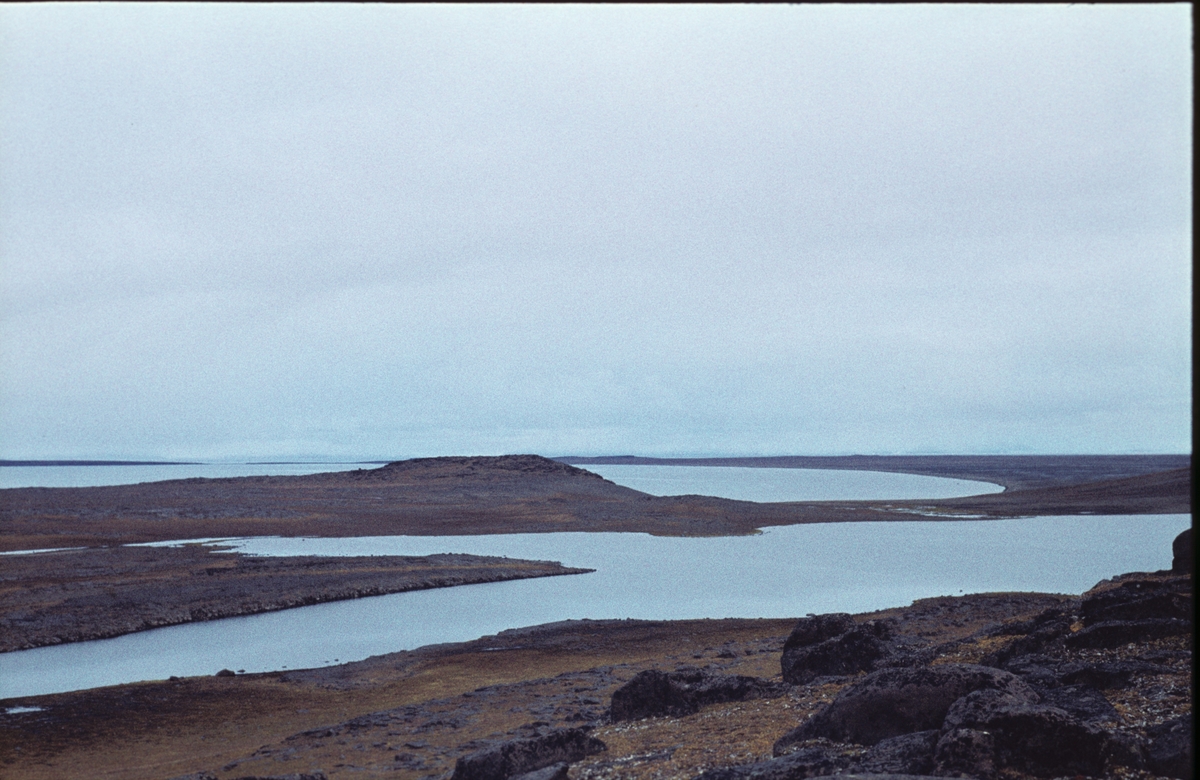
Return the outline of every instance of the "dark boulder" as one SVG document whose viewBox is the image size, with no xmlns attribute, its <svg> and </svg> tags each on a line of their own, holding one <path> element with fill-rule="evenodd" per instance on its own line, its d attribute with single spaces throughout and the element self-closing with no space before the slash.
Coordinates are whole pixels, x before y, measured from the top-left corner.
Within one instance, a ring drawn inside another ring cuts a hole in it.
<svg viewBox="0 0 1200 780">
<path fill-rule="evenodd" d="M 677 716 L 695 713 L 703 706 L 717 703 L 776 697 L 786 694 L 787 685 L 747 676 L 714 675 L 700 670 L 668 672 L 649 670 L 639 673 L 626 684 L 614 692 L 611 699 L 610 716 L 614 722 L 669 715 Z"/>
<path fill-rule="evenodd" d="M 1034 705 L 1040 703 L 1040 698 L 1032 689 L 1026 688 L 1003 689 L 986 688 L 971 692 L 952 703 L 947 711 L 941 726 L 942 731 L 950 731 L 962 729 L 986 729 L 988 723 L 1000 713 L 1013 708 Z"/>
<path fill-rule="evenodd" d="M 785 648 L 781 663 L 783 679 L 790 684 L 805 684 L 819 677 L 833 675 L 844 676 L 872 670 L 877 662 L 889 654 L 888 640 L 892 633 L 889 625 L 879 621 L 871 621 L 863 624 L 852 626 L 849 630 L 815 644 Z"/>
<path fill-rule="evenodd" d="M 1038 776 L 1050 776 L 1067 773 L 1092 774 L 1102 771 L 1109 746 L 1108 734 L 1094 723 L 1084 721 L 1061 708 L 1038 702 L 1038 696 L 1031 691 L 984 689 L 969 693 L 952 704 L 943 723 L 944 735 L 959 733 L 957 737 L 946 737 L 940 768 L 985 775 L 991 769 L 1014 769 Z M 1078 690 L 1073 691 L 1081 700 L 1070 704 L 1077 711 L 1092 715 L 1098 719 L 1107 718 L 1110 710 L 1113 722 L 1119 717 L 1108 702 L 1097 692 L 1087 688 L 1100 698 L 1098 703 Z M 984 743 L 993 745 L 993 755 L 985 755 Z M 966 731 L 989 735 L 987 739 Z M 1051 696 L 1059 689 L 1053 689 L 1044 695 Z"/>
<path fill-rule="evenodd" d="M 789 650 L 814 645 L 845 633 L 855 626 L 855 622 L 849 613 L 833 613 L 831 614 L 813 615 L 800 619 L 784 643 L 784 651 L 785 657 Z"/>
<path fill-rule="evenodd" d="M 1192 620 L 1191 577 L 1152 578 L 1127 575 L 1119 579 L 1115 586 L 1102 588 L 1084 597 L 1080 611 L 1085 626 L 1113 620 L 1174 619 Z"/>
<path fill-rule="evenodd" d="M 822 737 L 837 741 L 872 745 L 886 738 L 914 732 L 940 728 L 952 704 L 972 691 L 990 689 L 1024 695 L 1031 693 L 1028 685 L 1011 673 L 998 669 L 968 664 L 942 664 L 924 667 L 883 669 L 872 673 L 840 692 L 835 700 L 776 742 L 776 751 L 803 740 Z"/>
<path fill-rule="evenodd" d="M 1033 654 L 1043 654 L 1061 646 L 1062 639 L 1069 636 L 1072 622 L 1071 616 L 1059 613 L 1034 627 L 1031 633 L 1020 637 L 1005 647 L 984 659 L 982 665 L 994 666 L 1005 668 L 1011 659 Z"/>
<path fill-rule="evenodd" d="M 1093 724 L 1083 723 L 1057 708 L 1041 705 L 1007 708 L 997 713 L 982 726 L 992 735 L 995 745 L 995 762 L 997 766 L 1043 777 L 1054 777 L 1068 774 L 1098 775 L 1103 773 L 1108 744 L 1107 732 Z"/>
<path fill-rule="evenodd" d="M 1081 721 L 1090 723 L 1115 725 L 1121 721 L 1121 716 L 1109 701 L 1101 692 L 1090 686 L 1077 684 L 1058 687 L 1041 692 L 1041 704 L 1058 708 Z"/>
<path fill-rule="evenodd" d="M 934 752 L 939 739 L 939 730 L 927 730 L 892 737 L 879 741 L 854 763 L 850 771 L 860 774 L 872 774 L 891 773 L 923 775 L 931 773 L 934 769 Z"/>
<path fill-rule="evenodd" d="M 1188 528 L 1182 532 L 1174 539 L 1172 547 L 1173 551 L 1172 573 L 1193 575 L 1194 549 L 1192 545 L 1192 529 Z"/>
<path fill-rule="evenodd" d="M 960 728 L 948 730 L 942 733 L 936 745 L 934 755 L 935 772 L 939 775 L 984 778 L 991 778 L 996 774 L 994 740 L 991 734 L 982 730 Z"/>
<path fill-rule="evenodd" d="M 989 636 L 1029 635 L 1050 627 L 1069 626 L 1073 619 L 1073 613 L 1078 605 L 1057 606 L 1046 609 L 1029 619 L 1004 623 L 988 632 Z"/>
<path fill-rule="evenodd" d="M 1031 686 L 1038 689 L 1053 687 L 1061 684 L 1061 675 L 1060 664 L 1057 660 L 1045 655 L 1037 654 L 1028 654 L 1014 657 L 1001 663 L 999 667 L 1020 677 Z"/>
<path fill-rule="evenodd" d="M 588 735 L 583 729 L 557 729 L 535 737 L 513 740 L 489 747 L 458 759 L 451 780 L 503 780 L 542 769 L 561 762 L 571 763 L 607 749 L 603 742 Z"/>
<path fill-rule="evenodd" d="M 1193 722 L 1191 713 L 1147 729 L 1149 744 L 1146 751 L 1146 766 L 1157 775 L 1192 780 L 1194 771 L 1193 766 Z"/>
<path fill-rule="evenodd" d="M 1131 684 L 1133 676 L 1139 674 L 1163 674 L 1172 672 L 1170 667 L 1139 660 L 1130 659 L 1096 663 L 1094 664 L 1079 663 L 1068 665 L 1057 677 L 1059 683 L 1063 685 L 1083 684 L 1098 689 L 1118 689 L 1127 687 Z"/>
<path fill-rule="evenodd" d="M 1127 644 L 1192 633 L 1193 627 L 1192 622 L 1173 618 L 1157 618 L 1141 620 L 1112 620 L 1093 624 L 1067 637 L 1065 641 L 1066 646 L 1073 649 L 1088 648 L 1093 649 L 1118 647 Z"/>
</svg>

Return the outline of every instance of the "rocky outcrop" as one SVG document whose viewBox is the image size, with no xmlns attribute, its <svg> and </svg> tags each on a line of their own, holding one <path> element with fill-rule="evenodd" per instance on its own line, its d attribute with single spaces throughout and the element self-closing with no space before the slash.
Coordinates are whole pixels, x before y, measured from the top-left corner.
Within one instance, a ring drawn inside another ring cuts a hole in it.
<svg viewBox="0 0 1200 780">
<path fill-rule="evenodd" d="M 569 764 L 607 749 L 603 742 L 591 736 L 583 729 L 558 729 L 533 737 L 507 741 L 473 753 L 458 759 L 451 780 L 504 780 L 544 769 L 560 763 Z"/>
<path fill-rule="evenodd" d="M 668 673 L 657 670 L 648 670 L 639 673 L 631 680 L 612 694 L 610 716 L 613 722 L 668 715 L 676 716 L 692 714 L 703 706 L 717 703 L 779 697 L 785 693 L 787 686 L 748 676 L 715 675 L 699 670 L 682 670 Z"/>
<path fill-rule="evenodd" d="M 1112 581 L 1102 583 L 1085 595 L 1080 608 L 1083 629 L 1063 638 L 1067 648 L 1110 648 L 1126 644 L 1191 633 L 1193 629 L 1193 601 L 1190 576 L 1165 577 L 1149 575 L 1125 575 Z"/>
<path fill-rule="evenodd" d="M 1112 776 L 1114 766 L 1191 780 L 1193 751 L 1191 714 L 1171 719 L 1141 731 L 1130 729 L 1104 692 L 1126 689 L 1149 677 L 1172 673 L 1172 668 L 1156 662 L 1191 650 L 1158 649 L 1139 657 L 1137 647 L 1193 632 L 1191 578 L 1160 573 L 1124 575 L 1099 584 L 1079 600 L 1051 608 L 1031 618 L 984 631 L 979 636 L 1001 645 L 979 664 L 925 663 L 920 653 L 908 652 L 908 666 L 900 665 L 889 631 L 854 623 L 846 615 L 809 616 L 796 627 L 782 662 L 786 676 L 808 682 L 827 669 L 817 648 L 832 648 L 856 632 L 878 639 L 875 657 L 863 654 L 846 662 L 843 668 L 876 667 L 775 743 L 773 760 L 740 767 L 726 779 L 798 780 L 826 772 L 842 778 L 869 773 L 972 777 L 987 780 L 1000 777 Z M 850 748 L 855 744 L 869 747 L 856 753 Z"/>
<path fill-rule="evenodd" d="M 1029 687 L 1013 674 L 998 669 L 968 664 L 944 664 L 929 667 L 884 669 L 870 674 L 840 693 L 832 703 L 775 743 L 775 754 L 782 755 L 791 745 L 820 736 L 835 741 L 871 745 L 887 738 L 941 727 L 951 706 L 959 699 L 974 691 L 989 689 L 1020 696 L 1031 694 Z"/>
<path fill-rule="evenodd" d="M 894 637 L 890 625 L 883 621 L 870 621 L 857 625 L 847 613 L 807 617 L 801 620 L 786 641 L 781 661 L 783 679 L 790 684 L 804 684 L 823 676 L 844 676 L 874 669 L 878 662 L 893 652 L 893 648 L 888 642 Z"/>
<path fill-rule="evenodd" d="M 1100 586 L 1084 597 L 1081 606 L 1081 617 L 1086 626 L 1102 622 L 1120 620 L 1170 619 L 1191 620 L 1192 608 L 1191 578 L 1186 576 L 1166 578 L 1127 576 L 1116 579 L 1111 587 Z"/>
<path fill-rule="evenodd" d="M 1149 743 L 1146 750 L 1146 762 L 1147 768 L 1159 775 L 1189 780 L 1193 777 L 1194 737 L 1192 714 L 1188 714 L 1162 723 L 1148 730 Z"/>
</svg>

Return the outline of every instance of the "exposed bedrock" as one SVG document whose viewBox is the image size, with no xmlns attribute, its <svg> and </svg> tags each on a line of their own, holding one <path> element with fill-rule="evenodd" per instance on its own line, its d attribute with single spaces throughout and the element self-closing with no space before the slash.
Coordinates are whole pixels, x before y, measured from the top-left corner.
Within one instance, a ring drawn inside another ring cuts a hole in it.
<svg viewBox="0 0 1200 780">
<path fill-rule="evenodd" d="M 1122 691 L 1149 677 L 1170 673 L 1170 668 L 1155 661 L 1166 655 L 1137 654 L 1136 648 L 1150 642 L 1193 633 L 1191 576 L 1178 575 L 1181 544 L 1191 545 L 1186 533 L 1175 541 L 1176 572 L 1132 573 L 1101 582 L 1079 600 L 1064 602 L 1030 618 L 984 631 L 977 635 L 1001 645 L 979 664 L 929 663 L 943 648 L 927 648 L 899 643 L 897 627 L 885 621 L 858 623 L 846 614 L 816 615 L 800 620 L 785 644 L 781 664 L 784 680 L 800 685 L 829 676 L 870 672 L 841 690 L 833 700 L 775 742 L 773 760 L 704 773 L 705 780 L 797 780 L 825 775 L 894 774 L 973 777 L 988 780 L 1010 774 L 1039 777 L 1071 775 L 1104 776 L 1119 766 L 1190 780 L 1193 755 L 1191 714 L 1138 731 L 1129 729 L 1104 691 Z M 1096 657 L 1096 650 L 1110 652 L 1121 647 L 1120 654 Z"/>
<path fill-rule="evenodd" d="M 806 740 L 821 737 L 836 741 L 872 745 L 887 738 L 924 730 L 940 728 L 952 704 L 973 691 L 990 689 L 1016 696 L 1036 696 L 1028 686 L 1013 674 L 998 669 L 969 664 L 943 664 L 929 667 L 883 669 L 870 674 L 841 692 L 832 703 L 776 742 L 775 753 L 780 756 L 791 745 Z"/>
<path fill-rule="evenodd" d="M 777 697 L 785 694 L 788 686 L 753 677 L 738 675 L 717 675 L 698 670 L 684 670 L 667 673 L 657 670 L 647 670 L 637 674 L 626 684 L 614 692 L 611 700 L 610 717 L 614 722 L 668 715 L 675 716 L 693 714 L 703 706 L 718 703 Z"/>
<path fill-rule="evenodd" d="M 786 641 L 781 660 L 783 679 L 790 684 L 805 684 L 821 676 L 846 675 L 872 670 L 879 661 L 897 651 L 892 641 L 894 633 L 887 621 L 870 621 L 859 625 L 847 614 L 832 614 L 807 617 L 801 620 Z"/>
<path fill-rule="evenodd" d="M 507 741 L 473 753 L 458 759 L 451 780 L 504 780 L 554 767 L 549 777 L 559 774 L 563 770 L 554 765 L 572 763 L 607 749 L 603 742 L 589 735 L 584 729 L 557 729 L 538 736 Z M 538 780 L 550 780 L 539 775 Z"/>
</svg>

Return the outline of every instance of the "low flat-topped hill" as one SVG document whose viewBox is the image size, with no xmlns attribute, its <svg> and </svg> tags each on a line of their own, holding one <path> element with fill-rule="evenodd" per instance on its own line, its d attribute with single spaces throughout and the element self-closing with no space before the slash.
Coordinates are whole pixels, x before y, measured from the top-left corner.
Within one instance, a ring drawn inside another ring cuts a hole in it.
<svg viewBox="0 0 1200 780">
<path fill-rule="evenodd" d="M 842 501 L 758 503 L 700 496 L 655 497 L 613 483 L 580 467 L 536 455 L 425 458 L 399 461 L 376 468 L 308 475 L 171 480 L 133 485 L 75 488 L 24 488 L 0 490 L 0 551 L 198 538 L 267 535 L 300 536 L 442 535 L 582 531 L 644 532 L 662 535 L 719 535 L 752 533 L 760 527 L 815 522 L 913 520 L 913 511 L 991 516 L 1092 513 L 1101 514 L 1181 513 L 1190 511 L 1190 467 L 1179 468 L 1180 456 L 1056 456 L 1052 464 L 1042 456 L 1009 456 L 982 461 L 944 456 L 935 461 L 903 457 L 862 459 L 858 468 L 994 480 L 1010 487 L 1005 493 L 930 501 Z M 762 459 L 747 459 L 747 465 L 769 465 Z M 738 459 L 721 459 L 719 465 L 738 465 Z M 815 467 L 808 458 L 794 466 Z M 1161 465 L 1175 465 L 1174 470 L 1154 470 Z"/>
</svg>

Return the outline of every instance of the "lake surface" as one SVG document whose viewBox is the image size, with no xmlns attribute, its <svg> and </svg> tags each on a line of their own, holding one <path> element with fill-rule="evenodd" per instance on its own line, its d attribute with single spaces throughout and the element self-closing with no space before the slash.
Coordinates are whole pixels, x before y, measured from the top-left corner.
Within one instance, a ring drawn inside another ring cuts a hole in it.
<svg viewBox="0 0 1200 780">
<path fill-rule="evenodd" d="M 755 537 L 671 538 L 640 534 L 568 533 L 449 537 L 376 537 L 356 539 L 251 539 L 235 542 L 238 548 L 254 554 L 319 554 L 328 555 L 466 553 L 552 560 L 599 570 L 588 574 L 456 587 L 337 602 L 260 615 L 170 627 L 112 639 L 0 654 L 0 699 L 168 677 L 212 674 L 223 668 L 253 672 L 321 666 L 441 642 L 467 641 L 506 629 L 568 619 L 636 618 L 663 619 L 743 617 L 792 617 L 836 611 L 859 612 L 904 605 L 923 597 L 997 591 L 1081 592 L 1101 580 L 1127 571 L 1169 569 L 1173 537 L 1192 523 L 1189 515 L 1043 517 L 988 521 L 933 521 L 817 524 L 770 528 Z"/>
<path fill-rule="evenodd" d="M 605 464 L 580 466 L 615 483 L 657 496 L 694 494 L 758 502 L 937 499 L 1002 492 L 1003 486 L 985 482 L 888 472 L 820 469 L 772 468 L 745 467 Z"/>
</svg>

